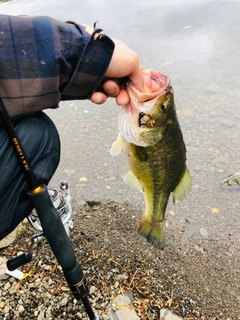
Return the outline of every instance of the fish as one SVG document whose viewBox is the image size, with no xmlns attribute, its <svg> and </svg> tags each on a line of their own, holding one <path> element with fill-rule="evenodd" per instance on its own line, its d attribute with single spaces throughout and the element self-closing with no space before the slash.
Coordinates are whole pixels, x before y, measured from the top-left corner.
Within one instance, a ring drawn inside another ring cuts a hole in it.
<svg viewBox="0 0 240 320">
<path fill-rule="evenodd" d="M 118 117 L 118 125 L 119 133 L 117 139 L 112 146 L 110 152 L 111 156 L 117 156 L 122 152 L 125 156 L 130 170 L 123 178 L 125 183 L 143 192 L 145 205 L 145 211 L 142 216 L 138 228 L 138 233 L 147 239 L 148 242 L 159 249 L 163 250 L 165 246 L 165 237 L 166 221 L 165 214 L 170 195 L 172 194 L 173 202 L 175 204 L 183 200 L 191 189 L 192 181 L 189 171 L 186 165 L 186 148 L 177 115 L 175 106 L 173 89 L 170 82 L 170 78 L 163 73 L 149 69 L 142 69 L 144 81 L 144 92 L 139 92 L 130 81 L 127 81 L 125 86 L 130 98 L 129 104 L 121 107 Z"/>
</svg>

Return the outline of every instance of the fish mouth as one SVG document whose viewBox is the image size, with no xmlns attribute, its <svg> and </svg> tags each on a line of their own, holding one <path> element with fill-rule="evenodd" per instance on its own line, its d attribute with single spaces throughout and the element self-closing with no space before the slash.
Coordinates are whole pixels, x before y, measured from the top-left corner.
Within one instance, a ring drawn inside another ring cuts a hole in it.
<svg viewBox="0 0 240 320">
<path fill-rule="evenodd" d="M 144 80 L 144 92 L 139 92 L 129 80 L 126 85 L 126 89 L 130 97 L 130 101 L 127 105 L 123 107 L 119 114 L 118 121 L 118 125 L 119 131 L 122 137 L 127 141 L 135 145 L 139 146 L 146 147 L 152 144 L 152 142 L 142 138 L 141 132 L 147 129 L 153 129 L 155 124 L 155 120 L 150 114 L 152 109 L 156 106 L 157 102 L 161 96 L 166 95 L 170 87 L 170 78 L 164 74 L 150 69 L 142 69 L 143 76 Z"/>
<path fill-rule="evenodd" d="M 130 81 L 127 85 L 127 90 L 131 99 L 133 100 L 137 100 L 139 102 L 146 102 L 155 98 L 165 91 L 170 85 L 170 77 L 160 72 L 149 69 L 142 69 L 143 76 L 144 80 L 144 87 L 145 91 L 141 92 L 136 89 Z"/>
<path fill-rule="evenodd" d="M 153 117 L 152 118 L 151 114 L 146 113 L 142 111 L 139 114 L 138 122 L 139 126 L 139 127 L 143 127 L 144 125 L 144 127 L 153 128 L 155 123 L 155 121 Z"/>
</svg>

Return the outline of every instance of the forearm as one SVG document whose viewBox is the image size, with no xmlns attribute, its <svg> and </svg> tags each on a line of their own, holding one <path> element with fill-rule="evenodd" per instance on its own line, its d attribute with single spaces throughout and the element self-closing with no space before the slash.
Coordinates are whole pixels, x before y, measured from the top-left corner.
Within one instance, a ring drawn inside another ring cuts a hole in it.
<svg viewBox="0 0 240 320">
<path fill-rule="evenodd" d="M 57 107 L 58 103 L 62 100 L 87 99 L 97 87 L 103 78 L 111 59 L 114 48 L 114 44 L 108 37 L 104 36 L 100 37 L 95 40 L 82 27 L 72 23 L 66 23 L 55 20 L 48 17 L 17 17 L 0 15 L 0 95 L 10 115 L 14 118 L 21 117 L 44 109 Z"/>
</svg>

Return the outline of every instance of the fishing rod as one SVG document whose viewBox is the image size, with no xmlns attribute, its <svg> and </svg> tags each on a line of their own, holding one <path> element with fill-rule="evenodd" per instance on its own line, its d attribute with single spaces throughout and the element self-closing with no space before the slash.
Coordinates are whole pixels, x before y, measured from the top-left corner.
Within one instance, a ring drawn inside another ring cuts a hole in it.
<svg viewBox="0 0 240 320">
<path fill-rule="evenodd" d="M 71 242 L 67 234 L 61 219 L 50 198 L 46 185 L 42 184 L 39 184 L 26 155 L 23 147 L 20 142 L 15 129 L 8 113 L 1 98 L 0 99 L 0 112 L 3 124 L 12 143 L 16 152 L 31 188 L 31 190 L 27 193 L 34 206 L 38 215 L 45 236 L 58 262 L 61 266 L 66 280 L 74 296 L 77 300 L 81 300 L 84 306 L 90 320 L 99 320 L 99 316 L 94 314 L 87 295 L 88 291 L 82 268 L 77 261 L 74 252 Z M 31 254 L 27 253 L 21 256 L 11 259 L 7 262 L 7 268 L 11 271 L 31 260 Z"/>
</svg>

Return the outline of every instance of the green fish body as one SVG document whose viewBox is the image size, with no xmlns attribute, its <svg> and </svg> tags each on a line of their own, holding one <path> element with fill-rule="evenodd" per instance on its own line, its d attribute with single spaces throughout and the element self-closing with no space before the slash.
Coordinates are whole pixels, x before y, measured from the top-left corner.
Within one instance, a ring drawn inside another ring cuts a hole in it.
<svg viewBox="0 0 240 320">
<path fill-rule="evenodd" d="M 125 183 L 136 186 L 143 191 L 145 202 L 145 211 L 142 217 L 137 231 L 151 243 L 158 248 L 163 249 L 165 245 L 165 212 L 171 192 L 173 195 L 173 202 L 182 201 L 191 188 L 191 179 L 186 164 L 186 150 L 183 137 L 177 117 L 174 101 L 174 97 L 172 87 L 168 84 L 159 92 L 155 98 L 147 101 L 147 109 L 143 103 L 134 107 L 135 113 L 139 109 L 136 128 L 134 130 L 137 142 L 135 144 L 126 140 L 131 140 L 124 132 L 120 134 L 111 151 L 113 155 L 118 154 L 120 149 L 124 154 L 126 158 L 131 172 L 124 179 Z M 133 121 L 128 124 L 133 126 Z M 149 103 L 153 104 L 149 108 Z M 132 92 L 129 93 L 132 98 Z"/>
</svg>

